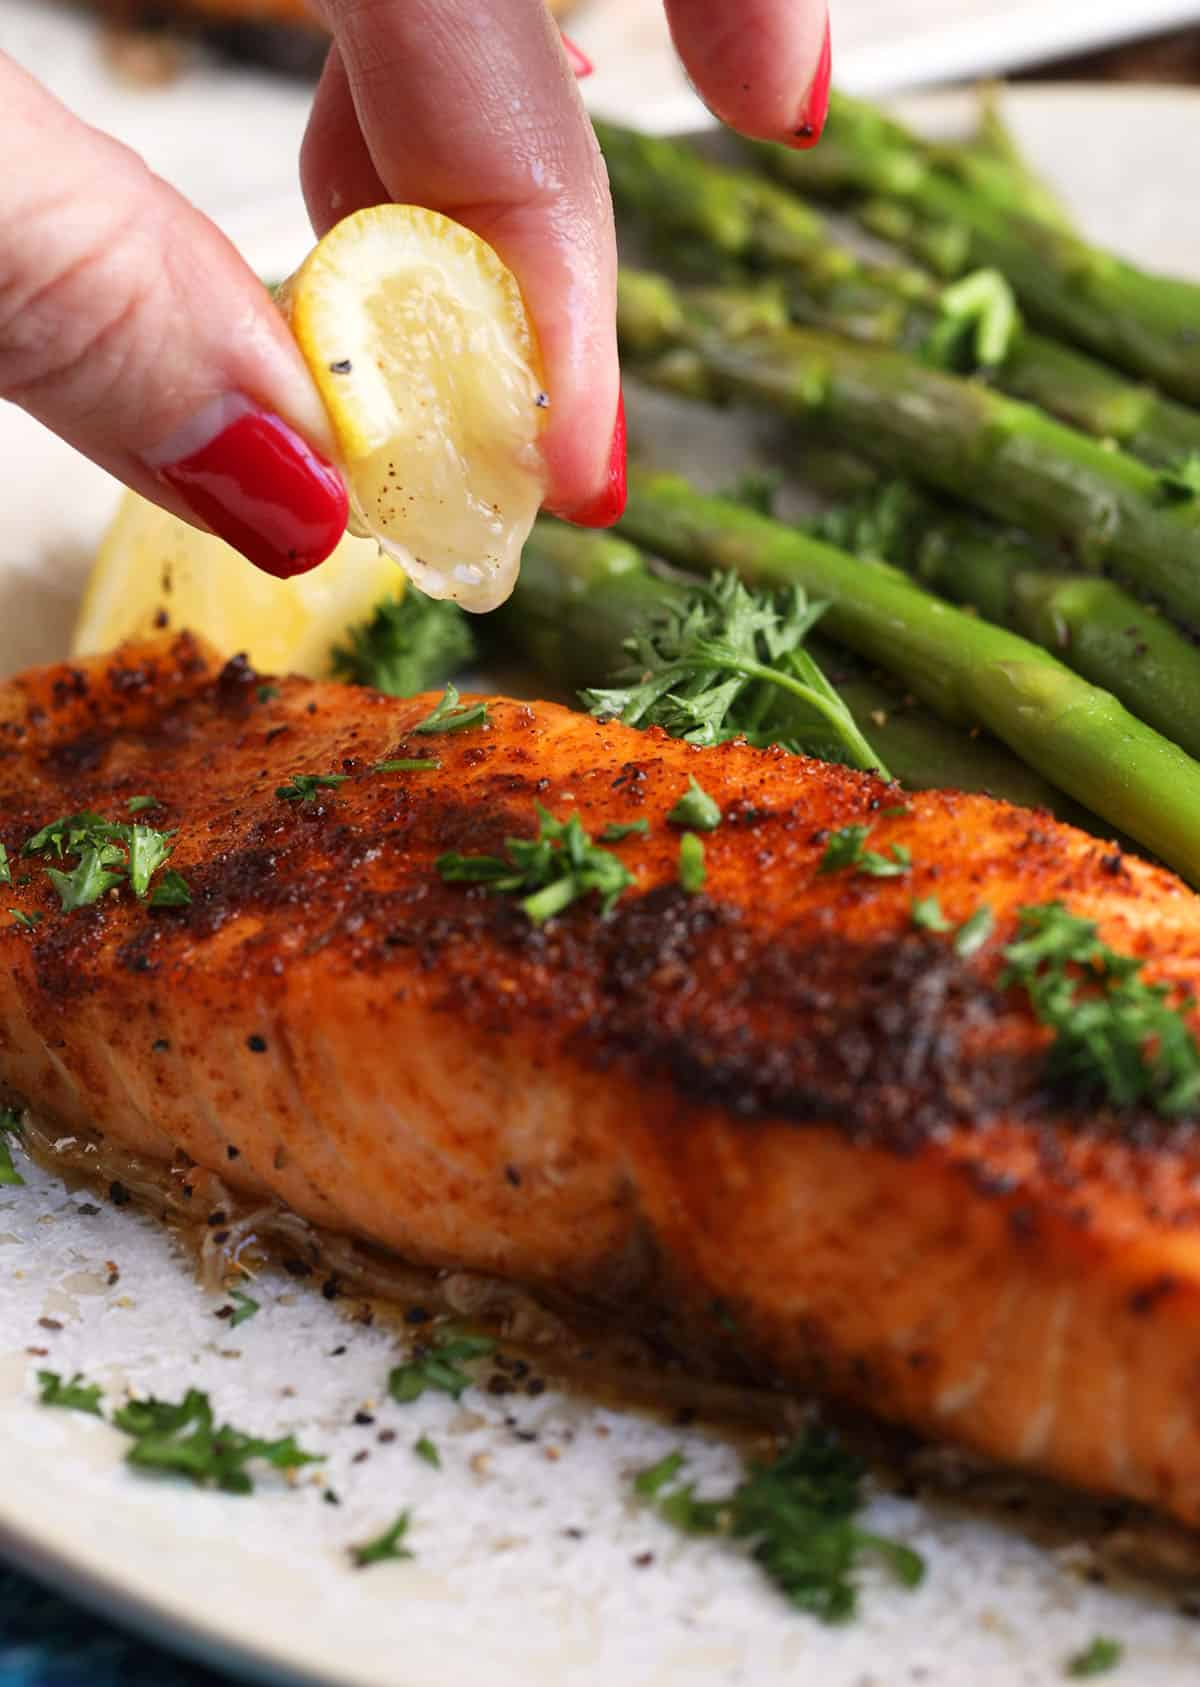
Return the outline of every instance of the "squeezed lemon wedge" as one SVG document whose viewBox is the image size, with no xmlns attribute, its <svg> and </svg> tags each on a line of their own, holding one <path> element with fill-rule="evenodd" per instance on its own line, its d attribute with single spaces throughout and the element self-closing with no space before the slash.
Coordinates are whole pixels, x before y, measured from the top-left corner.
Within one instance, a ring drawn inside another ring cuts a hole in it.
<svg viewBox="0 0 1200 1687">
<path fill-rule="evenodd" d="M 357 211 L 330 230 L 276 295 L 329 413 L 351 498 L 353 531 L 371 535 L 423 592 L 478 612 L 494 608 L 511 595 L 522 549 L 544 496 L 545 475 L 538 444 L 546 403 L 536 338 L 516 280 L 487 242 L 440 213 L 409 205 L 389 204 Z"/>
<path fill-rule="evenodd" d="M 373 541 L 346 535 L 328 560 L 312 572 L 283 581 L 266 575 L 221 540 L 196 529 L 134 493 L 128 491 L 102 541 L 85 589 L 72 641 L 73 656 L 104 652 L 126 641 L 173 629 L 200 634 L 227 657 L 244 651 L 258 671 L 324 677 L 330 672 L 332 646 L 341 641 L 348 625 L 368 618 L 382 599 L 401 595 L 404 578 Z"/>
</svg>

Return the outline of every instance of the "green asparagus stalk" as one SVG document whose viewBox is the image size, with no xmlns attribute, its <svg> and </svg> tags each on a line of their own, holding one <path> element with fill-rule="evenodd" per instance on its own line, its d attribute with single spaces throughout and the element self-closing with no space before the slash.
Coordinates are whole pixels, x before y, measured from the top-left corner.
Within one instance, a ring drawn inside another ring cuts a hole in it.
<svg viewBox="0 0 1200 1687">
<path fill-rule="evenodd" d="M 985 365 L 998 389 L 1034 404 L 1087 433 L 1113 441 L 1154 466 L 1170 470 L 1200 451 L 1200 414 L 1127 377 L 1104 362 L 1013 322 L 990 355 L 984 337 L 986 327 L 952 288 L 914 267 L 864 263 L 815 216 L 786 194 L 754 195 L 755 176 L 708 162 L 684 143 L 648 136 L 607 124 L 596 124 L 608 161 L 613 197 L 619 210 L 650 228 L 677 268 L 681 241 L 694 242 L 695 269 L 726 282 L 744 279 L 738 265 L 775 270 L 787 283 L 786 299 L 770 291 L 770 307 L 782 318 L 787 308 L 796 321 L 878 344 L 895 346 L 965 370 Z M 750 311 L 751 290 L 742 285 L 743 310 Z M 714 260 L 717 253 L 735 267 L 722 269 Z"/>
<path fill-rule="evenodd" d="M 725 499 L 702 496 L 682 479 L 633 471 L 622 532 L 685 569 L 731 568 L 754 583 L 776 586 L 799 584 L 813 597 L 827 602 L 825 626 L 834 637 L 901 680 L 939 715 L 961 725 L 983 724 L 1031 766 L 1196 883 L 1200 883 L 1200 764 L 1128 712 L 1116 699 L 1075 674 L 1035 644 L 944 603 L 889 566 L 855 561 L 815 538 Z"/>
<path fill-rule="evenodd" d="M 887 120 L 864 121 L 861 110 L 836 100 L 821 146 L 810 153 L 756 143 L 755 156 L 776 176 L 803 192 L 875 204 L 869 219 L 877 232 L 919 251 L 925 262 L 938 260 L 945 274 L 960 274 L 975 268 L 995 268 L 1009 279 L 1030 321 L 1154 383 L 1188 403 L 1200 403 L 1200 285 L 1152 274 L 1090 244 L 1068 230 L 996 202 L 971 183 L 948 172 L 938 160 L 896 149 Z"/>
<path fill-rule="evenodd" d="M 897 563 L 933 590 L 955 602 L 970 604 L 989 620 L 1011 628 L 1057 655 L 1073 670 L 1112 693 L 1138 717 L 1166 735 L 1193 757 L 1200 757 L 1200 650 L 1170 624 L 1108 579 L 1063 573 L 1027 538 L 942 506 L 902 483 L 893 483 L 821 522 L 823 534 L 855 552 Z"/>
<path fill-rule="evenodd" d="M 662 349 L 682 356 L 645 360 L 640 367 L 648 379 L 690 394 L 741 399 L 786 413 L 871 456 L 897 474 L 937 487 L 995 516 L 1071 547 L 1080 563 L 1093 568 L 1110 567 L 1135 588 L 1155 595 L 1184 621 L 1200 625 L 1200 498 L 1184 486 L 1017 401 L 893 351 L 799 328 L 755 332 L 736 339 L 684 319 Z M 626 344 L 633 344 L 642 299 L 638 276 L 627 272 L 619 289 L 618 328 Z"/>
<path fill-rule="evenodd" d="M 503 651 L 520 653 L 558 694 L 568 698 L 585 688 L 605 685 L 626 660 L 625 644 L 666 608 L 685 602 L 688 582 L 653 570 L 646 555 L 627 541 L 609 534 L 589 532 L 541 517 L 525 546 L 518 585 L 512 598 L 485 623 Z M 814 636 L 808 646 L 893 775 L 911 790 L 941 787 L 986 792 L 1026 807 L 1046 809 L 1077 824 L 1098 824 L 1065 794 L 985 732 L 973 733 L 943 721 L 884 679 L 873 674 L 845 650 Z M 797 712 L 794 728 L 811 734 L 811 719 Z M 786 711 L 778 718 L 782 736 L 793 736 Z"/>
</svg>

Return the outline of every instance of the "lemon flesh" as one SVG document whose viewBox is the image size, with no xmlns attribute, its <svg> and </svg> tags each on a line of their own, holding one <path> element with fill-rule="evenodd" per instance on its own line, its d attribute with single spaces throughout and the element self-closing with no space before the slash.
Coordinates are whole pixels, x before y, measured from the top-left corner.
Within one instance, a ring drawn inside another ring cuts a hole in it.
<svg viewBox="0 0 1200 1687">
<path fill-rule="evenodd" d="M 400 595 L 404 579 L 373 541 L 346 535 L 328 560 L 310 573 L 282 581 L 266 575 L 218 538 L 194 528 L 130 491 L 103 538 L 86 587 L 70 648 L 75 656 L 104 652 L 124 642 L 172 630 L 187 630 L 204 637 L 225 657 L 244 652 L 258 671 L 324 677 L 330 672 L 332 645 L 341 641 L 348 625 L 367 619 L 382 599 Z"/>
<path fill-rule="evenodd" d="M 488 244 L 447 217 L 418 207 L 386 204 L 356 213 L 331 229 L 277 296 L 330 415 L 350 493 L 355 531 L 370 534 L 427 596 L 453 599 L 469 611 L 488 611 L 506 600 L 516 582 L 521 551 L 544 497 L 545 475 L 538 443 L 546 407 L 536 342 L 516 280 Z"/>
</svg>

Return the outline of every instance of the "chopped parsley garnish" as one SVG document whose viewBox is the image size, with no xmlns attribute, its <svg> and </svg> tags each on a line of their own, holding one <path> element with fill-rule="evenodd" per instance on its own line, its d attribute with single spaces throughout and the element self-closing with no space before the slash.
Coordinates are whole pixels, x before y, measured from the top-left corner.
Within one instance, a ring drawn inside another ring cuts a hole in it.
<svg viewBox="0 0 1200 1687">
<path fill-rule="evenodd" d="M 603 843 L 613 843 L 620 842 L 631 836 L 645 836 L 649 830 L 648 819 L 642 818 L 631 822 L 608 822 L 598 836 L 598 842 Z"/>
<path fill-rule="evenodd" d="M 253 1480 L 246 1466 L 260 1460 L 279 1470 L 298 1468 L 321 1458 L 302 1451 L 291 1436 L 268 1441 L 216 1423 L 208 1394 L 190 1388 L 181 1401 L 175 1403 L 152 1399 L 132 1401 L 113 1414 L 112 1424 L 133 1438 L 126 1461 L 137 1467 L 184 1475 L 200 1486 L 214 1486 L 224 1492 L 243 1494 L 253 1491 Z"/>
<path fill-rule="evenodd" d="M 602 912 L 607 914 L 634 879 L 618 857 L 592 841 L 577 814 L 558 822 L 541 804 L 535 804 L 539 831 L 534 839 L 510 837 L 505 840 L 506 858 L 485 855 L 465 856 L 453 851 L 438 857 L 435 868 L 445 881 L 484 885 L 494 893 L 521 896 L 521 908 L 535 924 L 543 923 L 592 891 L 600 895 Z"/>
<path fill-rule="evenodd" d="M 348 630 L 345 643 L 333 649 L 333 671 L 338 677 L 399 697 L 410 696 L 445 682 L 451 675 L 469 665 L 476 655 L 476 645 L 467 614 L 450 601 L 433 599 L 411 589 L 401 597 L 382 601 L 369 620 Z"/>
<path fill-rule="evenodd" d="M 27 912 L 14 908 L 9 908 L 8 912 L 16 923 L 26 929 L 33 930 L 44 917 L 40 909 Z"/>
<path fill-rule="evenodd" d="M 191 905 L 192 897 L 190 887 L 181 874 L 174 870 L 167 870 L 162 876 L 150 895 L 149 902 L 151 907 L 185 907 Z"/>
<path fill-rule="evenodd" d="M 0 884 L 12 884 L 11 868 L 5 846 L 0 843 Z"/>
<path fill-rule="evenodd" d="M 721 825 L 722 811 L 713 797 L 691 775 L 687 790 L 674 805 L 667 817 L 668 823 L 698 831 L 713 831 Z"/>
<path fill-rule="evenodd" d="M 960 957 L 967 958 L 978 952 L 984 945 L 993 932 L 995 922 L 992 911 L 988 905 L 983 904 L 960 926 L 953 940 L 953 948 Z"/>
<path fill-rule="evenodd" d="M 276 788 L 276 796 L 285 801 L 303 803 L 315 800 L 319 790 L 325 788 L 335 789 L 347 780 L 348 776 L 344 774 L 329 773 L 327 774 L 297 774 L 286 784 Z"/>
<path fill-rule="evenodd" d="M 680 885 L 686 894 L 696 894 L 702 889 L 707 877 L 704 843 L 696 833 L 688 832 L 680 840 L 678 864 L 678 876 Z"/>
<path fill-rule="evenodd" d="M 453 733 L 489 723 L 488 709 L 485 703 L 470 705 L 460 703 L 460 695 L 453 683 L 447 683 L 444 695 L 432 712 L 411 730 L 417 734 Z"/>
<path fill-rule="evenodd" d="M 940 318 L 921 348 L 927 358 L 945 367 L 965 372 L 996 367 L 1006 360 L 1021 322 L 1014 292 L 1006 277 L 997 269 L 977 269 L 941 291 L 938 304 Z"/>
<path fill-rule="evenodd" d="M 672 1453 L 635 1479 L 634 1488 L 671 1525 L 685 1533 L 718 1536 L 747 1543 L 752 1558 L 790 1603 L 828 1622 L 846 1621 L 856 1613 L 857 1590 L 852 1573 L 865 1553 L 880 1557 L 904 1587 L 917 1587 L 924 1574 L 922 1557 L 906 1545 L 860 1528 L 853 1520 L 863 1503 L 861 1487 L 865 1467 L 826 1430 L 812 1427 L 771 1465 L 752 1461 L 743 1480 L 729 1493 L 714 1499 L 699 1499 L 692 1483 L 679 1481 L 685 1464 L 682 1453 Z"/>
<path fill-rule="evenodd" d="M 228 1298 L 233 1304 L 234 1309 L 229 1321 L 231 1329 L 236 1328 L 257 1315 L 261 1308 L 260 1303 L 239 1289 L 230 1289 Z"/>
<path fill-rule="evenodd" d="M 1024 989 L 1037 1020 L 1055 1033 L 1046 1064 L 1049 1077 L 1090 1094 L 1100 1093 L 1118 1108 L 1142 1103 L 1167 1116 L 1192 1113 L 1200 1100 L 1200 1051 L 1180 1008 L 1173 1005 L 1167 985 L 1146 983 L 1139 958 L 1120 954 L 1098 939 L 1096 925 L 1055 903 L 1019 909 L 1018 936 L 1002 951 L 1006 966 L 999 984 Z"/>
<path fill-rule="evenodd" d="M 24 1185 L 24 1179 L 17 1171 L 12 1161 L 10 1145 L 5 1139 L 8 1134 L 20 1135 L 22 1128 L 22 1119 L 18 1110 L 10 1107 L 0 1108 L 0 1187 L 7 1186 L 15 1187 Z"/>
<path fill-rule="evenodd" d="M 951 923 L 942 912 L 937 897 L 932 895 L 925 898 L 914 899 L 911 905 L 910 915 L 913 926 L 923 930 L 940 933 L 950 929 Z"/>
<path fill-rule="evenodd" d="M 148 896 L 152 878 L 170 857 L 174 834 L 139 823 L 110 822 L 89 810 L 48 823 L 25 842 L 22 855 L 52 855 L 63 864 L 70 855 L 78 857 L 74 868 L 45 866 L 44 870 L 59 895 L 62 911 L 69 912 L 95 904 L 100 898 L 126 881 L 140 901 Z M 136 798 L 128 800 L 143 807 L 157 805 L 154 798 Z M 21 917 L 16 910 L 9 910 L 25 924 L 41 915 Z"/>
<path fill-rule="evenodd" d="M 151 795 L 136 795 L 127 799 L 126 807 L 131 816 L 161 806 L 159 799 Z"/>
<path fill-rule="evenodd" d="M 82 1373 L 77 1373 L 66 1383 L 59 1374 L 48 1370 L 38 1370 L 37 1377 L 40 1392 L 39 1399 L 42 1405 L 72 1410 L 103 1417 L 100 1403 L 102 1392 L 100 1385 L 84 1384 Z"/>
<path fill-rule="evenodd" d="M 432 1467 L 439 1470 L 443 1467 L 439 1450 L 433 1441 L 428 1437 L 423 1435 L 414 1444 L 414 1451 L 417 1456 Z"/>
<path fill-rule="evenodd" d="M 388 1378 L 388 1392 L 395 1401 L 404 1405 L 419 1398 L 428 1390 L 444 1392 L 457 1401 L 472 1382 L 471 1376 L 461 1369 L 462 1363 L 487 1356 L 495 1350 L 495 1342 L 489 1338 L 458 1335 L 444 1332 L 429 1346 L 419 1347 L 409 1361 L 392 1369 Z"/>
<path fill-rule="evenodd" d="M 1065 1670 L 1066 1675 L 1071 1678 L 1088 1678 L 1114 1670 L 1121 1661 L 1124 1649 L 1122 1643 L 1112 1638 L 1096 1636 L 1088 1646 L 1068 1659 Z"/>
<path fill-rule="evenodd" d="M 439 760 L 431 758 L 401 758 L 383 761 L 374 765 L 371 771 L 376 774 L 395 772 L 422 771 L 440 770 L 442 764 Z"/>
<path fill-rule="evenodd" d="M 256 693 L 257 701 L 261 704 L 278 699 L 281 694 L 277 687 L 267 684 L 258 687 Z"/>
<path fill-rule="evenodd" d="M 659 726 L 672 735 L 704 746 L 742 737 L 755 746 L 774 744 L 887 775 L 883 763 L 858 728 L 852 714 L 803 645 L 826 605 L 810 602 L 799 587 L 780 592 L 747 588 L 734 573 L 715 573 L 707 583 L 694 583 L 658 612 L 646 630 L 624 642 L 628 663 L 615 675 L 613 688 L 585 691 L 581 698 L 594 716 L 615 717 L 633 727 Z"/>
<path fill-rule="evenodd" d="M 403 1544 L 410 1522 L 410 1512 L 402 1513 L 390 1527 L 372 1541 L 351 1549 L 351 1554 L 356 1568 L 364 1568 L 383 1561 L 412 1559 L 413 1555 Z"/>
<path fill-rule="evenodd" d="M 45 868 L 47 875 L 58 892 L 63 913 L 95 904 L 106 891 L 121 885 L 125 872 L 111 870 L 115 863 L 125 861 L 124 852 L 116 845 L 85 847 L 76 866 L 70 873 L 53 868 Z"/>
<path fill-rule="evenodd" d="M 820 875 L 852 868 L 856 873 L 881 878 L 904 876 L 911 870 L 911 855 L 906 846 L 899 844 L 892 845 L 890 856 L 866 848 L 865 844 L 871 829 L 865 824 L 855 824 L 840 829 L 831 834 L 817 870 Z"/>
</svg>

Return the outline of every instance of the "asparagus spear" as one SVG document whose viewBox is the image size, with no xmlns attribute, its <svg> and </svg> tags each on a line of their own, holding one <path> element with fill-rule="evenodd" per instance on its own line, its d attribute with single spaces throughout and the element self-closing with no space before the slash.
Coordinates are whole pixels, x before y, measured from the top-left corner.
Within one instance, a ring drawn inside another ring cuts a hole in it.
<svg viewBox="0 0 1200 1687">
<path fill-rule="evenodd" d="M 834 637 L 899 678 L 937 713 L 961 725 L 983 724 L 1039 772 L 1196 883 L 1200 882 L 1200 764 L 1129 713 L 1110 694 L 1092 686 L 1034 644 L 946 604 L 888 565 L 862 563 L 804 533 L 730 501 L 701 495 L 682 479 L 634 472 L 630 476 L 629 501 L 620 529 L 636 541 L 685 568 L 730 567 L 752 582 L 777 586 L 797 584 L 828 605 L 824 624 Z"/>
<path fill-rule="evenodd" d="M 1154 594 L 1185 621 L 1200 624 L 1200 498 L 1123 453 L 1114 451 L 1024 404 L 970 381 L 933 369 L 897 352 L 795 327 L 732 338 L 685 319 L 663 344 L 683 358 L 648 359 L 641 367 L 648 379 L 690 394 L 744 399 L 818 425 L 824 434 L 849 443 L 903 476 L 931 484 L 998 517 L 1070 546 L 1081 563 L 1093 567 L 1110 566 L 1136 588 Z M 637 276 L 627 273 L 619 290 L 618 328 L 627 345 L 638 335 L 641 294 Z"/>
<path fill-rule="evenodd" d="M 1009 279 L 1031 321 L 1155 383 L 1188 403 L 1200 403 L 1200 285 L 1149 273 L 1090 244 L 1068 230 L 1002 205 L 912 150 L 897 151 L 887 122 L 866 122 L 843 101 L 837 101 L 820 148 L 810 154 L 756 143 L 755 156 L 776 176 L 802 191 L 876 203 L 871 219 L 876 231 L 919 251 L 925 261 L 938 260 L 947 275 L 978 268 L 997 268 Z M 887 217 L 890 206 L 899 206 L 899 214 Z"/>
<path fill-rule="evenodd" d="M 1133 713 L 1169 737 L 1192 756 L 1200 759 L 1200 649 L 1170 625 L 1108 579 L 1062 573 L 1028 538 L 943 507 L 902 483 L 894 483 L 822 521 L 822 534 L 858 553 L 897 563 L 934 590 L 954 601 L 971 604 L 990 620 L 1010 627 L 1058 655 L 1072 669 L 1117 696 Z"/>
<path fill-rule="evenodd" d="M 652 570 L 647 555 L 620 537 L 581 530 L 544 517 L 538 520 L 524 550 L 519 583 L 511 600 L 486 620 L 504 650 L 520 652 L 555 689 L 567 695 L 606 683 L 626 659 L 624 644 L 665 608 L 686 601 L 688 582 Z M 942 720 L 830 642 L 811 637 L 809 648 L 894 776 L 911 789 L 943 787 L 986 792 L 1029 808 L 1044 808 L 1076 824 L 1099 824 L 1079 806 L 987 733 L 971 733 Z M 792 736 L 785 711 L 779 718 L 782 736 Z M 796 724 L 811 733 L 811 720 L 797 718 Z"/>
<path fill-rule="evenodd" d="M 1172 468 L 1200 451 L 1200 414 L 1158 394 L 1089 355 L 1014 323 L 993 356 L 981 355 L 978 335 L 957 333 L 955 291 L 915 267 L 864 263 L 811 212 L 796 218 L 798 202 L 786 194 L 767 199 L 752 193 L 755 176 L 707 162 L 684 143 L 646 136 L 608 124 L 596 124 L 608 158 L 611 185 L 617 209 L 649 226 L 677 268 L 681 241 L 696 241 L 694 267 L 713 279 L 715 253 L 734 263 L 733 269 L 715 267 L 722 281 L 744 280 L 738 265 L 776 268 L 787 283 L 787 297 L 768 292 L 763 306 L 782 318 L 786 307 L 797 321 L 876 343 L 901 347 L 928 356 L 940 345 L 956 357 L 966 337 L 972 340 L 962 365 L 987 364 L 994 383 L 1003 391 L 1037 405 L 1086 432 L 1111 440 L 1157 467 Z M 751 291 L 742 286 L 743 312 L 751 310 Z"/>
</svg>

